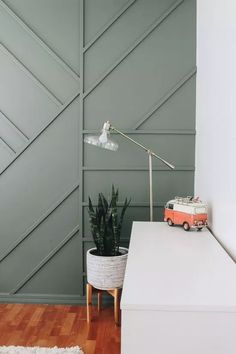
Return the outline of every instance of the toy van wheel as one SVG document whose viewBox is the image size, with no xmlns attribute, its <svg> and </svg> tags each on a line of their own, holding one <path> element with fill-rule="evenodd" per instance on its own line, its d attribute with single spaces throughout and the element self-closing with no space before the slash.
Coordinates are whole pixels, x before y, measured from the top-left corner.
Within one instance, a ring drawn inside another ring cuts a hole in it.
<svg viewBox="0 0 236 354">
<path fill-rule="evenodd" d="M 167 221 L 167 222 L 169 226 L 173 226 L 174 225 L 171 219 L 169 217 Z"/>
<path fill-rule="evenodd" d="M 188 223 L 189 222 L 184 222 L 183 225 L 183 227 L 185 231 L 189 231 L 190 227 Z"/>
<path fill-rule="evenodd" d="M 202 229 L 202 227 L 198 227 L 197 230 L 197 231 L 201 231 Z"/>
</svg>

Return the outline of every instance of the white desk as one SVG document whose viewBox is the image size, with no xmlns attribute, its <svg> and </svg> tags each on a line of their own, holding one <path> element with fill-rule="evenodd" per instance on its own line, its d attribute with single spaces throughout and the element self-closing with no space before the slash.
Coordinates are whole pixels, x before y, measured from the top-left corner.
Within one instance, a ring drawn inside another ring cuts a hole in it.
<svg viewBox="0 0 236 354">
<path fill-rule="evenodd" d="M 211 234 L 208 230 L 185 232 L 181 227 L 169 227 L 166 223 L 150 222 L 133 222 L 130 247 L 121 303 L 122 315 L 122 354 L 236 354 L 236 265 Z"/>
</svg>

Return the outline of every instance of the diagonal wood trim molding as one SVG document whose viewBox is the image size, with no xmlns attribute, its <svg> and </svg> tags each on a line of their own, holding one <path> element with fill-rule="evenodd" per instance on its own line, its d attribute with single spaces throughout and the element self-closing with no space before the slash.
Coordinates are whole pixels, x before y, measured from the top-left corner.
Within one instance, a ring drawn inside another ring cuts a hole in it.
<svg viewBox="0 0 236 354">
<path fill-rule="evenodd" d="M 2 119 L 7 122 L 10 127 L 26 142 L 30 140 L 29 139 L 27 135 L 14 123 L 13 122 L 1 109 L 0 111 L 0 119 Z"/>
<path fill-rule="evenodd" d="M 29 144 L 21 150 L 9 164 L 0 172 L 0 177 L 14 162 L 14 161 L 18 159 L 33 143 L 39 136 L 43 134 L 46 130 L 67 108 L 80 94 L 80 90 L 79 92 L 76 92 L 76 94 L 72 96 L 72 98 L 65 104 L 62 107 L 56 115 L 47 123 L 45 127 L 36 134 L 33 138 L 29 140 Z"/>
<path fill-rule="evenodd" d="M 125 12 L 138 0 L 132 0 L 127 2 L 116 15 L 113 17 L 111 19 L 95 36 L 95 37 L 90 40 L 83 49 L 84 53 L 85 52 L 101 37 Z"/>
<path fill-rule="evenodd" d="M 3 143 L 10 153 L 11 155 L 12 153 L 16 154 L 16 151 L 4 140 L 1 136 L 0 138 L 1 142 Z"/>
<path fill-rule="evenodd" d="M 150 35 L 166 18 L 172 14 L 185 0 L 177 0 L 174 4 L 161 15 L 135 42 L 111 67 L 103 74 L 104 75 L 97 80 L 96 80 L 94 84 L 85 92 L 83 97 L 85 98 L 99 85 L 105 80 L 107 76 L 119 66 L 123 61 L 125 59 Z"/>
<path fill-rule="evenodd" d="M 26 75 L 30 77 L 33 82 L 42 90 L 44 91 L 51 101 L 53 101 L 57 106 L 61 106 L 63 104 L 61 100 L 57 97 L 56 96 L 52 91 L 48 89 L 46 85 L 41 81 L 17 58 L 6 46 L 1 43 L 0 46 L 0 50 L 12 60 Z"/>
<path fill-rule="evenodd" d="M 79 229 L 79 225 L 77 225 L 58 245 L 45 257 L 42 260 L 28 275 L 15 286 L 16 287 L 12 289 L 9 294 L 12 295 L 18 292 L 31 278 L 35 276 L 37 272 L 49 262 L 65 245 L 78 233 Z"/>
<path fill-rule="evenodd" d="M 77 81 L 79 80 L 79 76 L 59 55 L 42 40 L 29 26 L 28 24 L 27 24 L 2 0 L 0 0 L 0 5 L 15 21 L 19 23 L 21 27 L 23 27 L 26 32 L 47 52 L 53 59 Z"/>
<path fill-rule="evenodd" d="M 62 203 L 72 195 L 74 191 L 78 189 L 80 183 L 76 183 L 61 197 L 49 208 L 41 215 L 39 219 L 35 222 L 19 237 L 9 246 L 7 250 L 6 250 L 0 254 L 0 262 L 1 262 L 13 252 L 23 241 L 31 235 L 33 231 L 49 217 Z"/>
<path fill-rule="evenodd" d="M 143 124 L 163 105 L 187 82 L 196 74 L 197 69 L 196 67 L 193 69 L 186 75 L 175 85 L 162 97 L 160 99 L 141 119 L 132 127 L 136 130 Z"/>
</svg>

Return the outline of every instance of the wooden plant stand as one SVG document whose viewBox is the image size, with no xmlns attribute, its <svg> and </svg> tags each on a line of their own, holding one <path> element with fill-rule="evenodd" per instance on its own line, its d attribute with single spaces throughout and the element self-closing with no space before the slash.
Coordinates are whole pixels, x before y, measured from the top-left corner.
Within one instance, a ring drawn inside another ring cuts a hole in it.
<svg viewBox="0 0 236 354">
<path fill-rule="evenodd" d="M 105 291 L 112 295 L 114 299 L 114 316 L 115 322 L 117 326 L 120 326 L 120 303 L 121 293 L 122 289 L 120 288 L 111 289 L 107 290 L 102 290 L 94 288 L 91 284 L 87 283 L 86 289 L 86 293 L 87 313 L 87 322 L 91 322 L 92 312 L 92 298 L 93 292 L 97 293 L 98 297 L 98 312 L 100 312 L 102 307 L 102 293 Z"/>
</svg>

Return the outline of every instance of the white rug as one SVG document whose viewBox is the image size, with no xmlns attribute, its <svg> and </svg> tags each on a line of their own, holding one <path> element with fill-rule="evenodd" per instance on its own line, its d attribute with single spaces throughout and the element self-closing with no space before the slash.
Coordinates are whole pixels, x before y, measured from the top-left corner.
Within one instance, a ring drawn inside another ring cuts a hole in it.
<svg viewBox="0 0 236 354">
<path fill-rule="evenodd" d="M 39 347 L 32 347 L 12 346 L 0 346 L 0 354 L 83 354 L 83 352 L 78 346 L 66 348 L 59 348 L 55 347 L 51 348 Z"/>
</svg>

